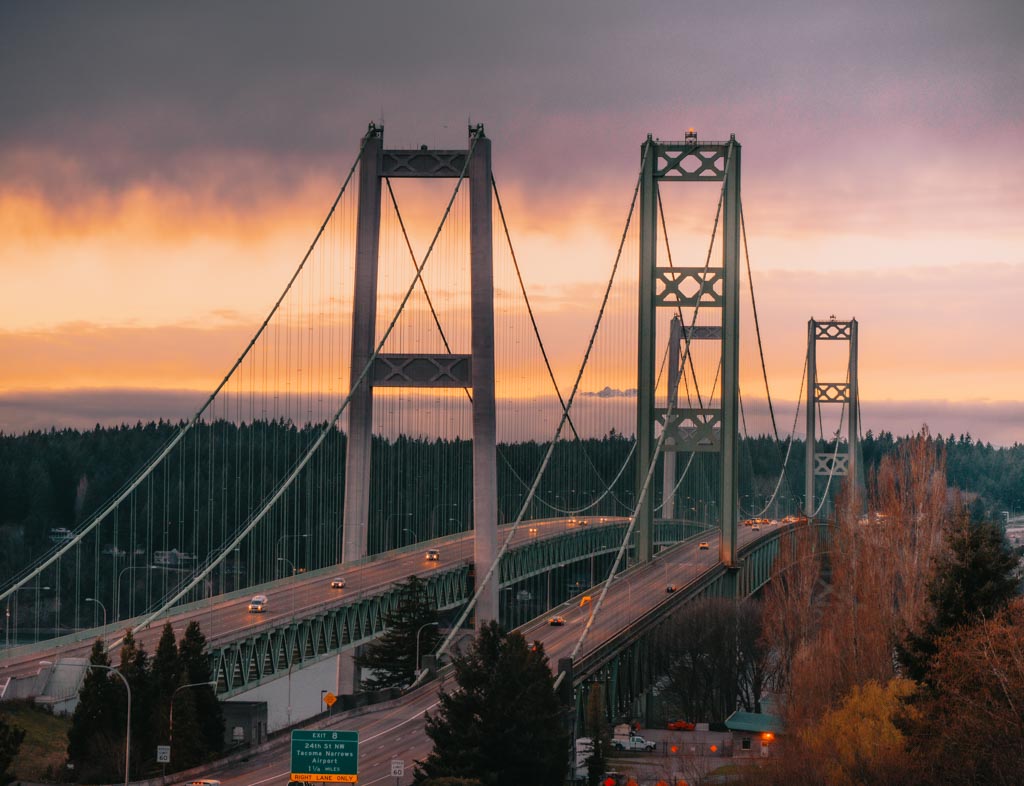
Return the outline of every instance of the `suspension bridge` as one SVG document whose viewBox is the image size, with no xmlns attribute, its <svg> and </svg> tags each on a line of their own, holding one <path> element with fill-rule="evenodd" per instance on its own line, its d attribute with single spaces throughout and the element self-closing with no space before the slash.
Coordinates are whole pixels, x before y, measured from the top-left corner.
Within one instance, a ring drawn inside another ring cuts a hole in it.
<svg viewBox="0 0 1024 786">
<path fill-rule="evenodd" d="M 432 601 L 453 617 L 447 634 L 429 655 L 442 660 L 471 625 L 494 619 L 544 640 L 566 686 L 627 662 L 647 630 L 693 596 L 751 594 L 767 581 L 785 522 L 826 517 L 842 479 L 860 479 L 856 319 L 809 319 L 806 363 L 791 424 L 777 422 L 764 356 L 740 192 L 741 146 L 737 141 L 643 139 L 636 179 L 624 205 L 622 229 L 605 262 L 608 280 L 593 297 L 593 322 L 577 330 L 581 361 L 571 369 L 559 364 L 523 276 L 483 126 L 470 126 L 465 149 L 388 149 L 382 128 L 371 124 L 319 229 L 253 337 L 203 404 L 107 502 L 66 530 L 0 589 L 5 625 L 2 691 L 44 694 L 58 667 L 40 671 L 39 662 L 84 655 L 98 636 L 114 646 L 128 628 L 151 652 L 162 625 L 198 620 L 212 644 L 211 676 L 222 698 L 263 698 L 271 703 L 271 728 L 283 727 L 320 712 L 319 693 L 291 690 L 295 678 L 347 695 L 356 685 L 351 652 L 380 633 L 401 582 L 411 575 L 426 577 Z M 765 398 L 741 395 L 740 341 L 751 329 L 760 364 L 746 375 L 763 380 Z M 834 378 L 819 376 L 818 342 L 847 346 Z M 435 199 L 436 225 L 406 218 L 401 204 Z M 635 675 L 619 680 L 618 703 L 634 702 L 644 687 Z M 544 624 L 552 609 L 561 608 L 571 623 L 557 630 Z M 255 593 L 267 596 L 265 613 L 248 614 L 245 602 Z M 805 455 L 793 448 L 803 406 Z"/>
</svg>

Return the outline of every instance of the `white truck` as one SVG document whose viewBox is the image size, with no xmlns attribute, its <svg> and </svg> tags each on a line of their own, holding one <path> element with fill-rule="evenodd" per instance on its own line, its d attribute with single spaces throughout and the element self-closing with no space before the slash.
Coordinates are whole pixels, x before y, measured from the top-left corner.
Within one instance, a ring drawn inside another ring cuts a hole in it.
<svg viewBox="0 0 1024 786">
<path fill-rule="evenodd" d="M 646 740 L 644 737 L 634 734 L 627 724 L 622 724 L 614 728 L 614 735 L 611 746 L 617 750 L 650 752 L 656 750 L 656 742 L 652 740 Z"/>
</svg>

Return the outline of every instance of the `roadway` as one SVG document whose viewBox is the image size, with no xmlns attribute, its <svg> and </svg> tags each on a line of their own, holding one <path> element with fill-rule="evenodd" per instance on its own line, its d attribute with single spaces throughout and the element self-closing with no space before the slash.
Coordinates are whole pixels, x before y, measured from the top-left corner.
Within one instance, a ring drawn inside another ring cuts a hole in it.
<svg viewBox="0 0 1024 786">
<path fill-rule="evenodd" d="M 451 682 L 432 681 L 412 691 L 396 703 L 391 701 L 377 709 L 363 708 L 312 724 L 309 728 L 359 731 L 359 784 L 391 783 L 390 761 L 395 758 L 404 759 L 406 768 L 405 784 L 410 782 L 414 760 L 425 758 L 433 746 L 424 731 L 423 718 L 425 711 L 436 711 L 438 691 L 451 687 Z M 631 623 L 634 619 L 668 600 L 667 584 L 683 585 L 718 565 L 718 532 L 714 531 L 668 549 L 649 564 L 631 569 L 613 581 L 600 612 L 578 656 L 582 657 Z M 598 599 L 600 587 L 587 592 L 593 600 L 581 606 L 579 597 L 518 628 L 528 641 L 541 641 L 554 672 L 559 659 L 570 655 Z M 282 735 L 277 744 L 247 761 L 210 769 L 206 776 L 220 779 L 226 786 L 284 786 L 290 782 L 288 735 Z M 748 544 L 763 534 L 741 526 L 738 533 L 738 547 Z M 557 615 L 565 618 L 564 626 L 551 626 L 547 620 Z M 708 550 L 700 550 L 698 540 L 705 539 L 709 544 Z M 776 527 L 766 527 L 765 535 Z"/>
<path fill-rule="evenodd" d="M 208 603 L 170 614 L 136 634 L 136 640 L 153 654 L 165 623 L 170 621 L 179 639 L 189 621 L 197 620 L 210 645 L 215 646 L 256 635 L 263 626 L 280 624 L 380 592 L 412 575 L 427 576 L 432 572 L 455 564 L 472 561 L 472 532 L 466 532 L 379 555 L 359 563 L 323 569 L 221 596 L 213 596 Z M 29 676 L 40 672 L 39 661 L 73 657 L 87 657 L 95 640 L 101 637 L 110 645 L 115 644 L 133 620 L 123 620 L 106 626 L 80 631 L 76 641 L 43 642 L 11 648 L 0 655 L 0 678 Z M 515 532 L 511 545 L 522 545 L 533 540 L 550 538 L 573 531 L 583 520 L 558 518 L 525 522 Z M 247 609 L 249 599 L 257 593 L 268 596 L 267 612 L 251 615 Z M 623 518 L 603 517 L 586 517 L 587 526 L 593 527 L 622 522 Z M 339 590 L 330 588 L 330 580 L 337 576 L 345 577 L 347 587 Z M 425 559 L 428 547 L 440 550 L 440 560 L 436 562 Z M 508 529 L 504 526 L 498 529 L 502 541 Z"/>
</svg>

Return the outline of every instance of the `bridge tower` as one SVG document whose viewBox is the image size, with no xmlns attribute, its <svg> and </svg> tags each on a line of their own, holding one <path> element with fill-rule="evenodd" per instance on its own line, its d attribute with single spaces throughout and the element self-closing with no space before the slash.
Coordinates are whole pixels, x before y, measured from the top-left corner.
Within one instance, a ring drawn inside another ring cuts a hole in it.
<svg viewBox="0 0 1024 786">
<path fill-rule="evenodd" d="M 810 518 L 818 508 L 819 478 L 830 477 L 849 478 L 858 490 L 862 487 L 863 481 L 860 457 L 859 428 L 858 347 L 858 323 L 856 319 L 838 320 L 833 315 L 827 320 L 819 321 L 812 318 L 808 322 L 807 391 L 807 425 L 805 491 L 805 514 Z M 846 446 L 839 443 L 833 451 L 819 452 L 818 445 L 819 434 L 816 429 L 816 413 L 819 404 L 839 404 L 844 406 L 844 420 L 847 427 Z M 818 341 L 844 341 L 848 343 L 848 367 L 847 380 L 843 382 L 819 382 L 817 374 L 817 345 Z"/>
<path fill-rule="evenodd" d="M 733 134 L 726 142 L 701 141 L 690 131 L 682 142 L 665 142 L 648 137 L 641 147 L 642 167 L 640 190 L 640 242 L 637 413 L 637 496 L 654 460 L 654 424 L 659 423 L 666 433 L 663 446 L 666 457 L 675 452 L 717 452 L 720 456 L 720 511 L 721 519 L 720 562 L 729 567 L 736 567 L 738 446 L 739 265 L 740 201 L 740 145 Z M 658 190 L 662 181 L 723 182 L 722 233 L 722 265 L 671 267 L 657 265 L 658 225 Z M 656 408 L 656 313 L 658 308 L 721 309 L 721 325 L 688 326 L 681 323 L 671 330 L 677 345 L 682 341 L 706 340 L 719 342 L 721 353 L 721 406 L 676 407 L 680 354 L 672 352 L 676 368 L 669 370 L 669 407 Z M 637 512 L 637 557 L 642 562 L 653 557 L 653 507 L 649 494 Z M 670 461 L 674 484 L 674 459 Z"/>
<path fill-rule="evenodd" d="M 366 556 L 369 514 L 373 392 L 375 387 L 472 388 L 474 565 L 477 579 L 485 575 L 497 554 L 496 440 L 491 173 L 491 147 L 482 125 L 469 127 L 469 148 L 461 150 L 416 149 L 412 150 L 384 149 L 382 128 L 371 124 L 364 140 L 360 163 L 352 340 L 351 381 L 352 398 L 349 409 L 344 511 L 343 560 L 347 562 Z M 379 354 L 375 360 L 365 384 L 357 385 L 358 377 L 373 354 L 378 339 L 375 335 L 382 189 L 381 178 L 458 178 L 465 167 L 470 196 L 471 300 L 471 354 Z M 495 579 L 479 599 L 476 608 L 477 623 L 498 619 L 498 587 Z"/>
</svg>

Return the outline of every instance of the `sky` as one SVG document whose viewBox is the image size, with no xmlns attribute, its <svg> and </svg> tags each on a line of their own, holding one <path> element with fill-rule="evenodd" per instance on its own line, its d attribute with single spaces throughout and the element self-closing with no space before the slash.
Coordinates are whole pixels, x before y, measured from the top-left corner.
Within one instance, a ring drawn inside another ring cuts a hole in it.
<svg viewBox="0 0 1024 786">
<path fill-rule="evenodd" d="M 571 313 L 591 321 L 634 185 L 643 138 L 677 139 L 691 126 L 707 139 L 737 138 L 743 146 L 743 202 L 769 372 L 783 401 L 796 399 L 809 317 L 857 317 L 860 325 L 860 384 L 864 429 L 966 433 L 999 445 L 1024 441 L 1024 364 L 1017 346 L 1024 324 L 1024 11 L 1019 0 L 875 2 L 533 2 L 71 3 L 1 0 L 0 16 L 0 431 L 188 416 L 221 378 L 277 297 L 336 193 L 369 122 L 383 122 L 387 147 L 464 147 L 467 123 L 484 122 L 528 286 L 542 304 L 541 328 Z M 555 329 L 551 347 L 566 365 L 579 361 L 581 345 L 559 342 Z"/>
</svg>

